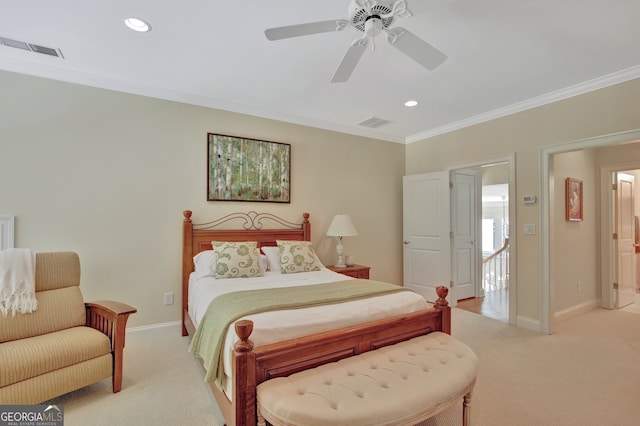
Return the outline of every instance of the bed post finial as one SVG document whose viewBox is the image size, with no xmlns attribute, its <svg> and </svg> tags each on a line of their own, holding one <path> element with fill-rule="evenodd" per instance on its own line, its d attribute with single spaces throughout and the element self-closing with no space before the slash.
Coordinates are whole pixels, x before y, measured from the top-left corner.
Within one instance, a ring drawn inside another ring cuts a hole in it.
<svg viewBox="0 0 640 426">
<path fill-rule="evenodd" d="M 303 222 L 301 226 L 302 226 L 303 234 L 304 234 L 303 239 L 306 241 L 311 241 L 311 236 L 310 223 L 309 219 L 310 215 L 308 212 L 304 212 L 303 215 Z"/>
<path fill-rule="evenodd" d="M 442 322 L 441 331 L 447 334 L 451 335 L 451 309 L 446 298 L 450 289 L 444 286 L 437 286 L 436 291 L 438 298 L 435 303 L 435 309 L 441 312 L 442 316 Z"/>
<path fill-rule="evenodd" d="M 445 307 L 449 304 L 446 298 L 448 294 L 449 290 L 447 287 L 443 286 L 440 286 L 436 287 L 436 292 L 438 296 L 438 298 L 435 303 L 436 308 L 437 307 Z"/>
<path fill-rule="evenodd" d="M 254 345 L 252 341 L 249 338 L 253 330 L 253 322 L 249 320 L 240 320 L 235 323 L 235 331 L 237 335 L 240 339 L 240 341 L 235 343 L 234 349 L 240 352 L 247 352 L 252 350 Z"/>
<path fill-rule="evenodd" d="M 190 210 L 185 210 L 184 212 L 183 210 L 184 221 L 191 221 L 192 211 Z"/>
</svg>

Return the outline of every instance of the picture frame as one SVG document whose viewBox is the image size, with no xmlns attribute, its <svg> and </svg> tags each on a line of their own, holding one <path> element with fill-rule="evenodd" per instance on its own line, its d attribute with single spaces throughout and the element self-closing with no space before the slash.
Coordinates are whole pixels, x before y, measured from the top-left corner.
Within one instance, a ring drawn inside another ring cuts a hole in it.
<svg viewBox="0 0 640 426">
<path fill-rule="evenodd" d="M 238 201 L 290 203 L 291 193 L 290 181 L 291 173 L 291 144 L 267 141 L 213 133 L 207 133 L 207 140 L 207 180 L 207 201 Z"/>
<path fill-rule="evenodd" d="M 565 215 L 566 221 L 583 221 L 583 208 L 584 204 L 583 199 L 583 181 L 579 179 L 567 177 L 565 180 Z"/>
</svg>

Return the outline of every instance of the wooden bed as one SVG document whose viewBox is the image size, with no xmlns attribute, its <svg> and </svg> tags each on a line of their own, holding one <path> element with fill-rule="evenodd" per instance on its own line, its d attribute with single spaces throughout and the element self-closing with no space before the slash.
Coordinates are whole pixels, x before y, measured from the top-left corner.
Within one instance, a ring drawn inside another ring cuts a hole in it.
<svg viewBox="0 0 640 426">
<path fill-rule="evenodd" d="M 252 327 L 251 321 L 238 321 L 234 327 L 241 341 L 236 344 L 233 358 L 232 401 L 214 383 L 209 384 L 228 426 L 256 425 L 256 385 L 273 377 L 287 376 L 296 372 L 436 331 L 440 331 L 450 334 L 450 310 L 445 299 L 447 288 L 442 288 L 435 306 L 423 311 L 360 324 L 254 348 L 250 338 Z M 183 213 L 182 308 L 182 334 L 193 336 L 195 327 L 188 313 L 189 274 L 194 270 L 193 257 L 199 252 L 212 249 L 211 241 L 257 241 L 259 246 L 276 246 L 276 239 L 311 241 L 311 226 L 308 213 L 304 213 L 301 223 L 290 222 L 271 214 L 251 212 L 231 214 L 211 222 L 195 224 L 191 220 L 192 212 L 186 209 Z"/>
</svg>

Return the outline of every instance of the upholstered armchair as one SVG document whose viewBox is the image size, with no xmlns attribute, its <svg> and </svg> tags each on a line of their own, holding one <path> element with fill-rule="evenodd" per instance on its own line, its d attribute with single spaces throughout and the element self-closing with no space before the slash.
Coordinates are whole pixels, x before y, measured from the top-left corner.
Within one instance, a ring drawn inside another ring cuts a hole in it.
<svg viewBox="0 0 640 426">
<path fill-rule="evenodd" d="M 112 376 L 113 393 L 120 392 L 122 385 L 123 355 L 126 323 L 130 314 L 135 313 L 137 309 L 122 303 L 109 301 L 85 303 L 79 287 L 80 281 L 80 263 L 78 255 L 72 252 L 36 253 L 35 286 L 38 309 L 31 313 L 0 317 L 0 404 L 37 404 Z"/>
</svg>

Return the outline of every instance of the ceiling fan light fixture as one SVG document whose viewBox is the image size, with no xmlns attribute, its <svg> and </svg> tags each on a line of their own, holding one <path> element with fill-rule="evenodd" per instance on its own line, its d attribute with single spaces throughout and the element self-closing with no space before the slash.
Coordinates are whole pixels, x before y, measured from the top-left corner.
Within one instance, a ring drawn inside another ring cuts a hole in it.
<svg viewBox="0 0 640 426">
<path fill-rule="evenodd" d="M 126 18 L 124 21 L 126 26 L 132 30 L 138 32 L 148 32 L 152 29 L 151 28 L 150 24 L 145 21 L 138 18 L 130 17 L 131 18 Z"/>
<path fill-rule="evenodd" d="M 377 36 L 381 32 L 383 28 L 383 23 L 381 18 L 377 14 L 372 16 L 368 17 L 365 23 L 365 33 L 368 37 L 373 38 Z"/>
<path fill-rule="evenodd" d="M 414 107 L 418 105 L 418 101 L 414 100 L 408 100 L 403 104 L 407 107 Z"/>
<path fill-rule="evenodd" d="M 406 0 L 350 0 L 348 12 L 349 20 L 329 20 L 290 25 L 265 29 L 265 35 L 268 40 L 277 40 L 343 30 L 348 27 L 364 34 L 350 44 L 331 80 L 332 83 L 342 83 L 347 82 L 361 58 L 368 43 L 375 51 L 375 39 L 382 31 L 387 34 L 387 42 L 392 46 L 428 70 L 433 70 L 444 62 L 447 57 L 444 53 L 406 29 L 401 27 L 390 28 L 397 17 L 408 18 L 413 14 L 407 9 Z"/>
</svg>

